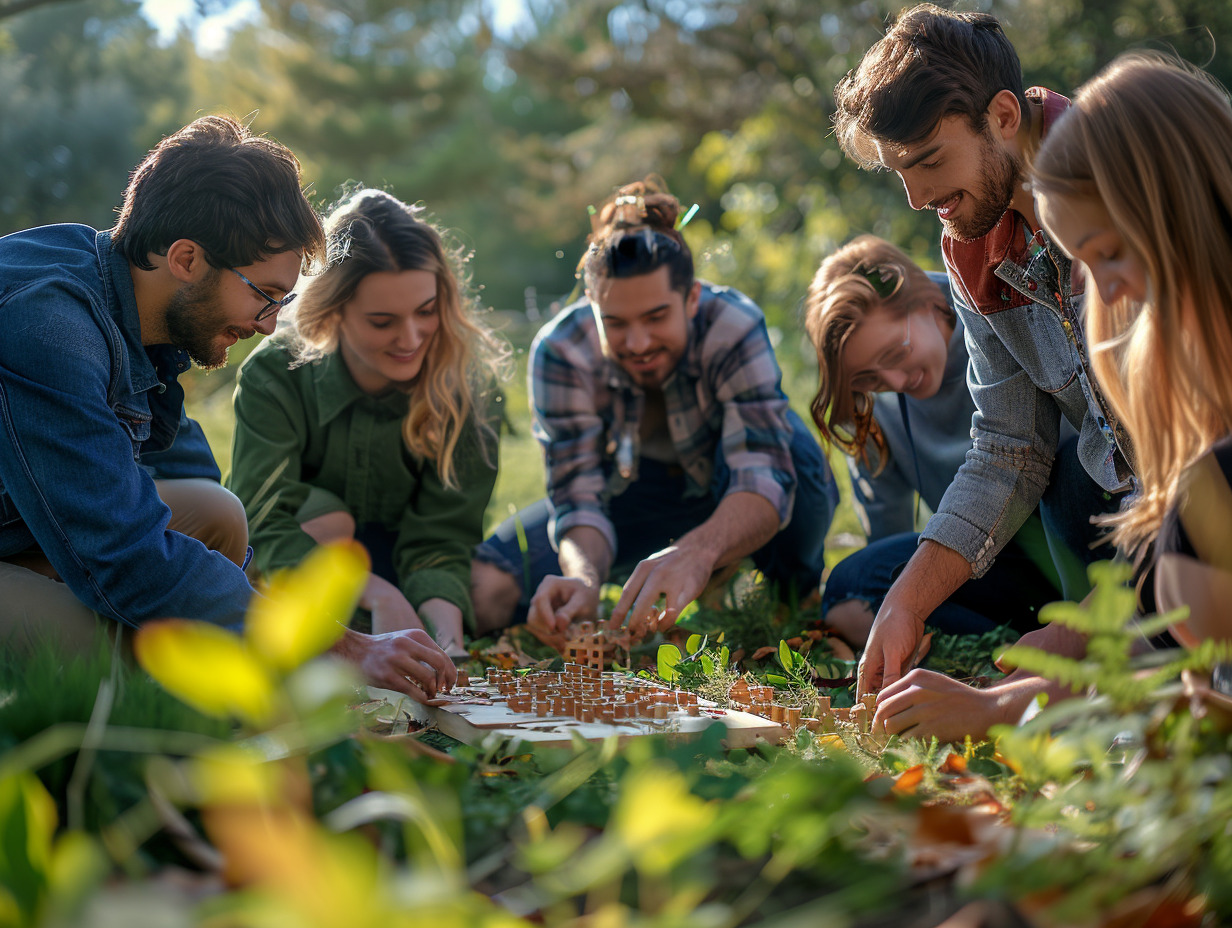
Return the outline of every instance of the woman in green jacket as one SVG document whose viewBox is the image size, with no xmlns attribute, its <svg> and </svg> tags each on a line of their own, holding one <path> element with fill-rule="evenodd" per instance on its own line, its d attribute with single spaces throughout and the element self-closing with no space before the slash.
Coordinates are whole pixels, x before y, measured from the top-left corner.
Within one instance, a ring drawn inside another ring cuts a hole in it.
<svg viewBox="0 0 1232 928">
<path fill-rule="evenodd" d="M 471 549 L 482 539 L 483 517 L 496 477 L 501 396 L 491 382 L 493 365 L 507 355 L 489 329 L 477 321 L 459 282 L 458 261 L 419 210 L 380 190 L 361 190 L 344 201 L 328 218 L 329 265 L 304 288 L 289 324 L 259 346 L 240 367 L 235 396 L 235 429 L 229 486 L 245 504 L 256 567 L 263 573 L 296 564 L 318 543 L 354 538 L 368 549 L 373 566 L 359 605 L 370 612 L 373 633 L 429 626 L 445 651 L 462 655 L 462 631 L 473 622 L 470 586 Z"/>
</svg>

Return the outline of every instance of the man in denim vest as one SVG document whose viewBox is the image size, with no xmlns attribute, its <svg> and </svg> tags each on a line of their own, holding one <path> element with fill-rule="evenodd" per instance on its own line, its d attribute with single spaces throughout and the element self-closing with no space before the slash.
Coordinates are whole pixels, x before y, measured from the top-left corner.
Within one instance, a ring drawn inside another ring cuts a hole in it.
<svg viewBox="0 0 1232 928">
<path fill-rule="evenodd" d="M 1061 554 L 1059 567 L 1073 574 L 1062 553 L 1088 561 L 1089 516 L 1112 509 L 1132 478 L 1124 435 L 1090 377 L 1081 313 L 1081 282 L 1072 278 L 1070 262 L 1041 232 L 1024 167 L 1068 100 L 1041 87 L 1023 91 L 1019 59 L 995 19 L 987 14 L 950 12 L 926 3 L 905 12 L 836 89 L 836 130 L 844 151 L 865 166 L 891 170 L 900 176 L 913 209 L 935 209 L 943 225 L 942 249 L 969 348 L 968 380 L 975 403 L 972 450 L 921 536 L 920 546 L 887 596 L 877 616 L 860 667 L 859 692 L 884 690 L 877 718 L 891 731 L 946 737 L 980 732 L 996 721 L 1013 720 L 1041 682 L 1014 680 L 1002 692 L 956 691 L 953 681 L 918 670 L 899 680 L 913 662 L 928 615 L 960 585 L 983 572 L 1041 498 L 1050 482 L 1064 481 L 1063 504 L 1042 513 Z M 1076 466 L 1056 449 L 1063 416 L 1077 429 Z M 1056 649 L 1077 647 L 1050 627 L 1034 634 Z M 961 712 L 952 706 L 955 691 L 966 701 Z"/>
<path fill-rule="evenodd" d="M 290 302 L 304 261 L 322 256 L 325 242 L 319 220 L 301 191 L 298 161 L 290 151 L 224 117 L 203 117 L 162 141 L 133 172 L 115 228 L 102 231 L 64 223 L 0 237 L 0 314 L 6 333 L 0 344 L 0 639 L 9 650 L 26 651 L 46 643 L 62 651 L 91 649 L 98 633 L 174 616 L 233 626 L 242 622 L 253 592 L 242 567 L 248 550 L 242 507 L 230 493 L 209 479 L 191 480 L 200 469 L 179 459 L 174 446 L 183 418 L 183 390 L 176 379 L 194 362 L 205 368 L 222 366 L 235 341 L 273 330 L 278 309 Z M 429 639 L 368 637 L 347 633 L 335 650 L 355 661 L 370 681 L 421 697 L 453 679 L 453 666 Z M 164 475 L 185 479 L 155 481 L 149 467 Z M 203 441 L 195 430 L 180 440 Z"/>
</svg>

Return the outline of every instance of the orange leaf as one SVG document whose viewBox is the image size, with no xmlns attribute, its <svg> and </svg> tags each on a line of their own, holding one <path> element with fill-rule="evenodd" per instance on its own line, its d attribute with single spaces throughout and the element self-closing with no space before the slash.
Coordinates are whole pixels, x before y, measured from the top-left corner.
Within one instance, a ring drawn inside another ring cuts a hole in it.
<svg viewBox="0 0 1232 928">
<path fill-rule="evenodd" d="M 769 656 L 778 653 L 778 646 L 765 646 L 757 649 L 753 654 L 751 659 L 754 661 L 760 661 Z"/>
<path fill-rule="evenodd" d="M 899 795 L 914 795 L 924 776 L 924 765 L 915 765 L 904 771 L 894 782 L 893 791 Z"/>
<path fill-rule="evenodd" d="M 942 765 L 938 768 L 938 772 L 942 774 L 951 774 L 959 775 L 967 773 L 967 761 L 963 756 L 955 753 L 949 753 Z"/>
</svg>

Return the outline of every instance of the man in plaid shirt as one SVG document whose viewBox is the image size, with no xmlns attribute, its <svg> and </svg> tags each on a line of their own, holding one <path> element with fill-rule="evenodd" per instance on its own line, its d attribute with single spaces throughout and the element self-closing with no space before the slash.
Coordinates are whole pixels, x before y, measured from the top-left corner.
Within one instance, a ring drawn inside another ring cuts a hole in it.
<svg viewBox="0 0 1232 928">
<path fill-rule="evenodd" d="M 714 573 L 750 555 L 782 596 L 810 594 L 820 581 L 824 538 L 837 503 L 837 490 L 820 447 L 788 405 L 762 311 L 740 292 L 694 280 L 691 252 L 674 226 L 679 207 L 675 198 L 638 183 L 625 188 L 603 209 L 584 262 L 586 298 L 565 309 L 538 334 L 532 347 L 530 386 L 535 433 L 544 447 L 549 497 L 511 517 L 477 551 L 473 590 L 480 629 L 505 626 L 524 610 L 531 625 L 551 632 L 596 614 L 601 583 L 632 570 L 611 620 L 642 629 L 655 620 L 665 628 L 699 595 Z"/>
</svg>

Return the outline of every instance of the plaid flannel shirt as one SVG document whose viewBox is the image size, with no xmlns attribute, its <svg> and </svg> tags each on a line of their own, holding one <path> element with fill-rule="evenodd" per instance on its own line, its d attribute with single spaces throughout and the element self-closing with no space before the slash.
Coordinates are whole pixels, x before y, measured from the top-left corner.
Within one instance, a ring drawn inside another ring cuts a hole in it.
<svg viewBox="0 0 1232 928">
<path fill-rule="evenodd" d="M 761 310 L 746 296 L 730 288 L 704 283 L 697 313 L 691 321 L 686 352 L 663 386 L 668 429 L 688 482 L 686 498 L 710 493 L 716 450 L 720 443 L 730 475 L 724 493 L 753 492 L 765 497 L 778 511 L 781 527 L 787 525 L 792 509 L 796 477 L 790 451 L 790 428 L 786 416 L 789 403 L 781 388 L 781 376 Z M 544 448 L 548 495 L 554 511 L 548 534 L 555 545 L 573 526 L 588 525 L 603 533 L 614 553 L 617 548 L 614 530 L 607 513 L 608 502 L 638 477 L 639 425 L 646 395 L 616 362 L 605 355 L 599 324 L 589 302 L 584 299 L 566 308 L 538 333 L 532 346 L 529 385 L 535 435 Z"/>
</svg>

